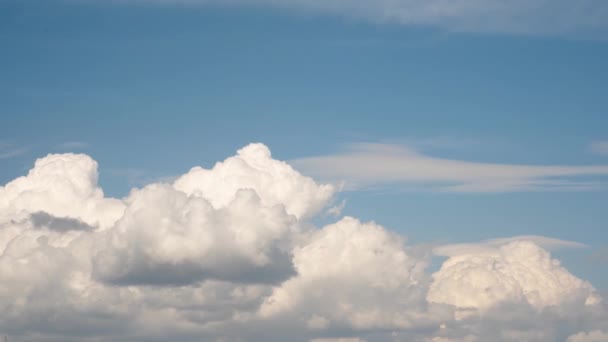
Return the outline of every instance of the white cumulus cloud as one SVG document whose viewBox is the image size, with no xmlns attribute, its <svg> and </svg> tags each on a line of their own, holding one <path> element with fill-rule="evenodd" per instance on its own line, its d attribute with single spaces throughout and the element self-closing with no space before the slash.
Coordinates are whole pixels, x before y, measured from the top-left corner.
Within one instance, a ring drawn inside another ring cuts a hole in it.
<svg viewBox="0 0 608 342">
<path fill-rule="evenodd" d="M 296 276 L 277 287 L 261 308 L 260 313 L 265 317 L 289 314 L 294 314 L 305 321 L 312 329 L 323 329 L 332 324 L 345 325 L 360 329 L 395 327 L 408 327 L 427 323 L 423 312 L 425 304 L 423 290 L 427 281 L 425 272 L 426 262 L 418 257 L 408 255 L 401 237 L 390 233 L 380 226 L 372 223 L 362 223 L 352 217 L 346 217 L 334 224 L 327 226 L 312 234 L 307 242 L 294 249 L 294 264 L 297 272 Z"/>
<path fill-rule="evenodd" d="M 264 205 L 271 205 L 280 204 L 284 205 L 287 212 L 300 218 L 312 216 L 324 206 L 336 190 L 332 185 L 318 185 L 311 178 L 303 176 L 286 163 L 272 159 L 270 150 L 264 144 L 251 144 L 239 150 L 237 155 L 215 165 L 210 171 L 200 167 L 193 168 L 186 174 L 177 179 L 174 184 L 175 188 L 188 194 L 203 197 L 210 201 L 216 207 L 222 207 L 231 201 L 237 189 L 254 189 Z"/>
<path fill-rule="evenodd" d="M 564 269 L 557 260 L 551 258 L 550 254 L 530 241 L 523 240 L 510 242 L 497 248 L 463 250 L 458 254 L 451 256 L 433 276 L 433 280 L 426 298 L 431 302 L 449 304 L 462 308 L 471 308 L 484 310 L 505 302 L 526 303 L 540 310 L 548 306 L 557 306 L 568 300 L 580 299 L 589 304 L 596 304 L 600 299 L 590 284 L 577 278 Z"/>
<path fill-rule="evenodd" d="M 95 226 L 107 227 L 114 223 L 122 214 L 125 206 L 118 200 L 104 197 L 103 190 L 97 185 L 98 177 L 97 162 L 85 154 L 51 154 L 38 160 L 26 176 L 20 177 L 0 188 L 0 219 L 4 220 L 13 219 L 18 219 L 37 212 L 44 212 L 59 217 L 79 219 L 88 224 Z"/>
<path fill-rule="evenodd" d="M 544 250 L 563 247 L 581 247 L 576 243 L 536 236 L 525 236 L 438 247 L 434 253 L 450 256 L 437 273 L 428 273 L 431 247 L 406 244 L 406 238 L 377 224 L 346 217 L 317 229 L 312 218 L 323 215 L 333 198 L 335 188 L 302 175 L 286 163 L 273 159 L 267 146 L 252 143 L 209 170 L 196 167 L 172 183 L 154 183 L 135 189 L 123 199 L 105 197 L 97 182 L 97 162 L 84 154 L 53 154 L 37 160 L 30 172 L 0 187 L 0 331 L 12 341 L 286 341 L 515 341 L 578 340 L 601 337 L 608 325 L 606 307 L 590 284 L 572 275 Z"/>
</svg>

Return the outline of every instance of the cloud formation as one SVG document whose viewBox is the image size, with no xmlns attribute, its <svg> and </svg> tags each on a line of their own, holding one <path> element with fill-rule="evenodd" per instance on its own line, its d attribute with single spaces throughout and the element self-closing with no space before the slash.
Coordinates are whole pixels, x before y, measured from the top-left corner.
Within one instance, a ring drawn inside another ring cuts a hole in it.
<svg viewBox="0 0 608 342">
<path fill-rule="evenodd" d="M 577 1 L 559 0 L 517 0 L 511 1 L 489 0 L 385 0 L 256 0 L 115 0 L 110 3 L 129 4 L 179 5 L 198 6 L 231 6 L 254 7 L 267 6 L 272 8 L 296 10 L 354 18 L 383 23 L 385 22 L 406 25 L 438 27 L 449 31 L 466 32 L 511 33 L 520 34 L 543 35 L 589 36 L 604 38 L 608 24 L 608 4 L 601 0 L 581 0 Z M 98 0 L 87 0 L 93 2 Z"/>
<path fill-rule="evenodd" d="M 124 199 L 107 198 L 97 183 L 97 163 L 85 154 L 54 154 L 37 160 L 28 174 L 0 187 L 0 318 L 0 330 L 14 341 L 89 341 L 110 340 L 133 341 L 421 341 L 587 341 L 603 337 L 608 326 L 606 305 L 593 286 L 569 273 L 543 248 L 576 247 L 580 244 L 537 236 L 505 238 L 464 245 L 438 246 L 434 253 L 450 256 L 434 275 L 427 271 L 432 251 L 430 247 L 408 245 L 406 238 L 372 222 L 365 222 L 346 216 L 322 227 L 315 227 L 311 220 L 331 204 L 336 189 L 302 175 L 284 162 L 273 159 L 267 146 L 252 143 L 209 170 L 197 166 L 171 183 L 154 183 L 134 190 Z"/>
<path fill-rule="evenodd" d="M 19 147 L 15 146 L 12 144 L 0 141 L 0 160 L 3 159 L 7 159 L 19 156 L 24 154 L 28 151 L 28 147 Z"/>
<path fill-rule="evenodd" d="M 406 146 L 399 145 L 363 143 L 351 145 L 349 150 L 339 154 L 303 158 L 291 161 L 299 170 L 333 182 L 346 182 L 346 188 L 357 188 L 393 184 L 399 184 L 417 189 L 428 189 L 447 192 L 507 192 L 530 191 L 573 191 L 594 190 L 602 187 L 603 183 L 590 181 L 576 180 L 577 177 L 593 176 L 608 177 L 608 165 L 580 166 L 557 165 L 547 166 L 505 164 L 474 162 L 428 156 Z"/>
<path fill-rule="evenodd" d="M 608 156 L 608 141 L 596 141 L 592 143 L 591 143 L 588 148 L 590 152 L 595 154 L 604 156 Z"/>
<path fill-rule="evenodd" d="M 608 340 L 608 333 L 598 330 L 593 330 L 595 331 L 587 332 L 581 332 L 577 334 L 573 335 L 568 338 L 567 342 L 600 342 Z"/>
<path fill-rule="evenodd" d="M 549 253 L 530 241 L 521 240 L 507 243 L 497 248 L 463 250 L 458 254 L 451 256 L 434 275 L 427 297 L 430 302 L 450 304 L 460 308 L 471 308 L 484 310 L 505 302 L 524 302 L 539 310 L 549 306 L 556 306 L 567 300 L 578 298 L 588 304 L 595 304 L 600 300 L 591 285 L 575 277 L 562 267 L 557 260 L 551 258 Z"/>
</svg>

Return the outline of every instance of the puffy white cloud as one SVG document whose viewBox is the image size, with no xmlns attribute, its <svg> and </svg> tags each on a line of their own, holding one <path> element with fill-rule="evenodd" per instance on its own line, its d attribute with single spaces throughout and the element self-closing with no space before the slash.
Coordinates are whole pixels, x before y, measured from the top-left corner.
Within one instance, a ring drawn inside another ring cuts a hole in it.
<svg viewBox="0 0 608 342">
<path fill-rule="evenodd" d="M 122 214 L 124 207 L 121 201 L 104 197 L 103 192 L 97 184 L 98 178 L 97 163 L 86 154 L 52 154 L 37 160 L 33 168 L 29 171 L 27 176 L 20 177 L 0 188 L 0 221 L 5 221 L 11 219 L 22 219 L 31 213 L 45 212 L 56 217 L 78 219 L 90 225 L 95 226 L 107 227 L 113 224 Z"/>
<path fill-rule="evenodd" d="M 118 284 L 188 284 L 207 278 L 230 280 L 240 282 L 271 282 L 286 278 L 292 273 L 290 239 L 296 232 L 296 218 L 285 213 L 283 205 L 264 206 L 254 190 L 237 190 L 230 202 L 220 209 L 215 209 L 204 197 L 190 196 L 166 184 L 154 184 L 133 192 L 126 200 L 127 208 L 124 215 L 100 242 L 100 250 L 93 260 L 93 275 L 99 279 Z"/>
<path fill-rule="evenodd" d="M 549 253 L 530 241 L 513 241 L 497 248 L 462 250 L 462 254 L 454 255 L 444 262 L 440 270 L 434 274 L 427 298 L 431 302 L 449 304 L 462 308 L 486 309 L 505 302 L 525 302 L 540 310 L 548 306 L 555 306 L 572 299 L 581 299 L 590 304 L 596 303 L 599 299 L 590 284 L 575 277 L 560 265 L 559 261 L 552 259 Z"/>
<path fill-rule="evenodd" d="M 223 207 L 232 201 L 235 194 L 239 189 L 253 189 L 261 199 L 262 203 L 267 206 L 278 204 L 284 205 L 287 212 L 300 218 L 312 216 L 324 207 L 335 191 L 332 185 L 318 185 L 311 178 L 303 176 L 286 163 L 272 159 L 270 150 L 264 145 L 259 143 L 249 145 L 239 150 L 237 155 L 217 164 L 210 170 L 199 167 L 192 168 L 189 172 L 176 180 L 174 184 L 175 188 L 188 194 L 206 198 L 217 208 Z"/>
<path fill-rule="evenodd" d="M 606 310 L 589 284 L 571 275 L 542 248 L 575 247 L 579 245 L 543 237 L 519 237 L 486 241 L 476 244 L 443 246 L 434 251 L 450 257 L 433 277 L 426 270 L 431 250 L 426 246 L 406 246 L 404 237 L 375 224 L 347 217 L 318 229 L 308 220 L 324 209 L 335 190 L 330 186 L 317 184 L 282 162 L 272 159 L 266 146 L 253 144 L 209 170 L 195 168 L 172 184 L 156 183 L 134 190 L 124 199 L 105 198 L 97 183 L 97 163 L 84 154 L 50 155 L 38 160 L 30 172 L 0 188 L 0 313 L 0 331 L 10 336 L 10 341 L 167 341 L 287 341 L 509 341 L 562 340 L 602 335 L 608 321 Z M 461 315 L 469 310 L 476 315 Z"/>
<path fill-rule="evenodd" d="M 406 328 L 419 324 L 427 324 L 429 320 L 423 312 L 425 307 L 424 292 L 426 277 L 424 270 L 426 266 L 425 260 L 407 254 L 402 238 L 373 223 L 362 223 L 352 217 L 346 217 L 336 223 L 329 225 L 311 235 L 307 241 L 294 249 L 293 261 L 297 272 L 296 276 L 277 287 L 261 308 L 260 313 L 264 318 L 287 314 L 294 314 L 306 322 L 308 328 L 322 330 L 333 324 L 350 326 L 359 329 L 383 328 L 392 327 Z"/>
</svg>

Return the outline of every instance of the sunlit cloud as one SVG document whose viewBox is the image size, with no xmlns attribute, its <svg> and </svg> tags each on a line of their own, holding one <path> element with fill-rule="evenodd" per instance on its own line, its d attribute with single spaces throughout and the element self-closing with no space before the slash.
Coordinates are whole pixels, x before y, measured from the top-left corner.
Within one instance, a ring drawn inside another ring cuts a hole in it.
<svg viewBox="0 0 608 342">
<path fill-rule="evenodd" d="M 582 191 L 604 189 L 603 179 L 608 175 L 608 165 L 575 166 L 571 165 L 550 165 L 550 166 L 477 162 L 436 157 L 424 154 L 410 147 L 401 145 L 361 143 L 352 145 L 344 152 L 328 155 L 308 157 L 291 161 L 298 169 L 321 179 L 336 182 L 345 182 L 347 189 L 357 189 L 376 186 L 399 185 L 406 188 L 418 189 L 446 192 L 469 192 L 473 193 L 494 192 L 547 191 Z M 594 177 L 599 178 L 590 180 L 585 177 Z"/>
<path fill-rule="evenodd" d="M 345 200 L 336 204 L 336 194 L 341 188 L 320 182 L 297 171 L 288 163 L 274 159 L 264 144 L 250 144 L 209 169 L 197 166 L 170 181 L 154 182 L 134 189 L 123 199 L 107 197 L 98 183 L 98 163 L 86 154 L 52 154 L 38 159 L 28 173 L 0 187 L 0 305 L 0 329 L 16 341 L 166 341 L 386 341 L 502 341 L 567 340 L 602 337 L 608 325 L 608 310 L 596 288 L 586 281 L 578 278 L 551 256 L 550 251 L 561 248 L 583 248 L 583 244 L 540 236 L 518 236 L 461 244 L 435 246 L 410 244 L 406 236 L 389 230 L 379 224 L 341 215 Z M 448 257 L 435 273 L 428 272 L 433 253 Z M 334 221 L 316 227 L 315 217 Z"/>
<path fill-rule="evenodd" d="M 608 156 L 608 141 L 595 141 L 590 144 L 588 148 L 591 153 L 604 156 Z"/>
</svg>

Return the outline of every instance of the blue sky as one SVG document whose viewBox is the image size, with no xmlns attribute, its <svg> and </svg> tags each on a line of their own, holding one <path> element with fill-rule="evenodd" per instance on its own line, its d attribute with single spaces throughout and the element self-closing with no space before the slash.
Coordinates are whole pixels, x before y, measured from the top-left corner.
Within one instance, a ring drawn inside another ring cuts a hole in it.
<svg viewBox="0 0 608 342">
<path fill-rule="evenodd" d="M 182 174 L 195 165 L 211 166 L 250 142 L 262 142 L 270 147 L 276 159 L 293 160 L 315 156 L 338 155 L 357 142 L 409 146 L 428 156 L 474 162 L 535 165 L 608 165 L 608 156 L 589 146 L 608 139 L 608 47 L 601 27 L 589 35 L 568 27 L 541 29 L 533 27 L 523 33 L 479 27 L 461 30 L 429 20 L 411 24 L 336 14 L 332 11 L 266 7 L 212 6 L 166 3 L 35 2 L 21 3 L 11 1 L 0 3 L 0 116 L 0 182 L 4 184 L 28 171 L 35 159 L 54 152 L 86 152 L 100 163 L 100 183 L 108 195 L 122 197 L 133 187 Z M 593 189 L 579 190 L 447 193 L 395 184 L 362 187 L 341 193 L 338 200 L 346 199 L 345 214 L 377 222 L 420 243 L 464 242 L 526 234 L 536 234 L 586 243 L 589 249 L 555 252 L 574 274 L 589 280 L 600 289 L 608 289 L 608 272 L 597 272 L 605 260 L 608 243 L 606 174 L 574 178 L 595 183 Z"/>
</svg>

